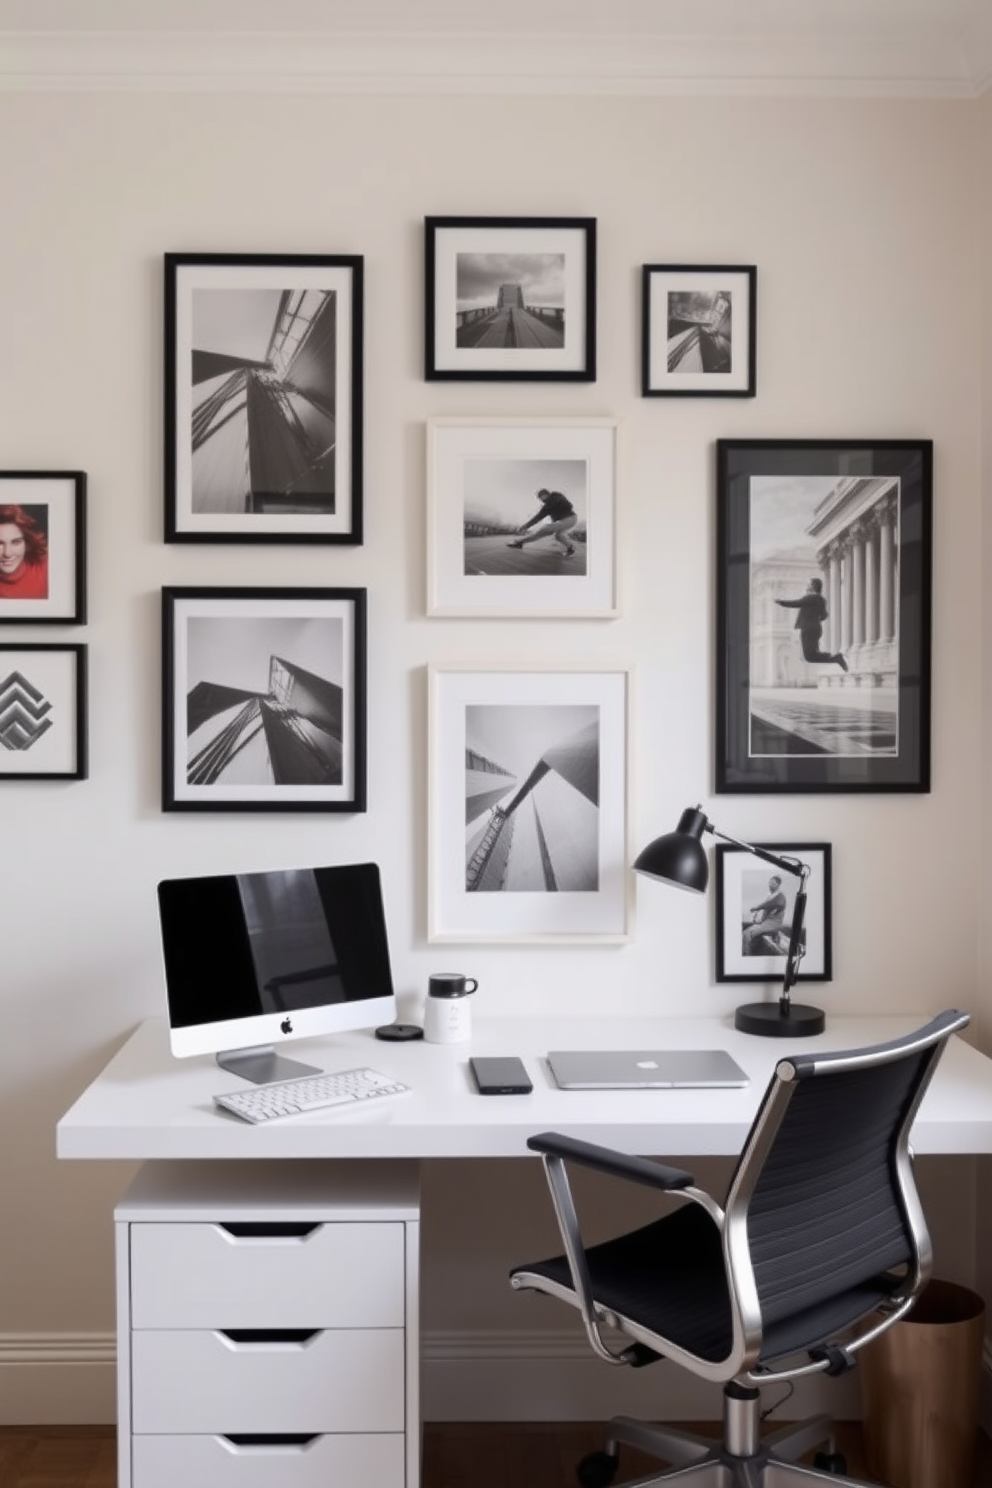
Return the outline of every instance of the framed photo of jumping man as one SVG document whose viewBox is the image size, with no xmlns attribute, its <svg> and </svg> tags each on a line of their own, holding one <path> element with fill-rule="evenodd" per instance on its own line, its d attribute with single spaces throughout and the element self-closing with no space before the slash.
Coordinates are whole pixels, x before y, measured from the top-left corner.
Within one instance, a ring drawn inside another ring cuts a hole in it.
<svg viewBox="0 0 992 1488">
<path fill-rule="evenodd" d="M 536 218 L 428 217 L 425 223 L 425 379 L 430 380 L 517 381 L 594 381 L 596 376 L 596 224 L 593 218 Z"/>
<path fill-rule="evenodd" d="M 774 869 L 743 849 L 718 843 L 715 861 L 715 908 L 716 924 L 715 969 L 717 982 L 783 980 L 799 877 Z M 828 981 L 832 979 L 832 928 L 831 845 L 826 843 L 754 843 L 786 860 L 793 858 L 809 868 L 799 981 Z"/>
<path fill-rule="evenodd" d="M 613 419 L 491 419 L 431 419 L 427 430 L 428 554 L 428 614 L 436 616 L 498 616 L 611 617 L 617 614 L 616 508 L 618 424 Z"/>
<path fill-rule="evenodd" d="M 931 581 L 933 448 L 931 441 L 718 440 L 716 791 L 721 792 L 927 792 L 930 788 Z"/>
</svg>

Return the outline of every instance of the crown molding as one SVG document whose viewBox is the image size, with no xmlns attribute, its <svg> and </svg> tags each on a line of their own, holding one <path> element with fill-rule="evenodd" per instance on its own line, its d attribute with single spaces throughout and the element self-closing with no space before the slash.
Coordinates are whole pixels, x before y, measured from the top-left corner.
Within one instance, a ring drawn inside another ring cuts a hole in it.
<svg viewBox="0 0 992 1488">
<path fill-rule="evenodd" d="M 146 91 L 365 94 L 456 94 L 672 96 L 781 96 L 970 99 L 992 86 L 992 16 L 982 16 L 959 38 L 919 33 L 756 33 L 690 35 L 394 33 L 121 31 L 0 31 L 0 91 Z"/>
</svg>

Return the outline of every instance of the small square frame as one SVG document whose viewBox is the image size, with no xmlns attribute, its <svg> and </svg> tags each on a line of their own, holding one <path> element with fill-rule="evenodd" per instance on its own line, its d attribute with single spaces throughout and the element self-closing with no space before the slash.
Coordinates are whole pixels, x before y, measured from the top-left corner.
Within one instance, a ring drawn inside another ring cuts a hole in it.
<svg viewBox="0 0 992 1488">
<path fill-rule="evenodd" d="M 305 811 L 360 812 L 366 808 L 366 591 L 362 589 L 165 588 L 163 592 L 163 811 Z"/>
<path fill-rule="evenodd" d="M 781 872 L 743 849 L 719 843 L 716 849 L 716 927 L 715 948 L 717 982 L 781 981 L 784 976 L 795 897 L 800 885 L 800 878 Z M 804 923 L 806 951 L 800 963 L 798 981 L 830 981 L 832 977 L 832 852 L 830 843 L 757 843 L 753 844 L 786 859 L 793 858 L 808 865 L 807 902 Z M 745 944 L 746 920 L 768 896 L 769 879 L 780 878 L 779 892 L 785 899 L 781 930 L 768 936 L 750 935 Z"/>
<path fill-rule="evenodd" d="M 594 381 L 596 376 L 596 223 L 594 218 L 508 217 L 428 217 L 425 221 L 425 380 L 498 381 Z"/>
<path fill-rule="evenodd" d="M 756 392 L 756 267 L 752 265 L 712 266 L 649 264 L 642 267 L 642 397 L 754 397 Z"/>
<path fill-rule="evenodd" d="M 9 577 L 0 565 L 0 624 L 83 624 L 86 619 L 86 475 L 82 472 L 0 471 L 0 528 L 16 527 L 21 534 L 23 560 Z M 24 597 L 18 593 L 19 587 L 28 592 Z"/>
<path fill-rule="evenodd" d="M 361 544 L 363 517 L 363 257 L 351 255 L 240 255 L 167 253 L 165 260 L 165 542 L 302 543 Z"/>
<path fill-rule="evenodd" d="M 629 934 L 630 894 L 627 847 L 627 747 L 630 679 L 625 671 L 430 668 L 429 673 L 429 841 L 428 936 L 429 940 L 519 943 L 616 942 Z"/>
<path fill-rule="evenodd" d="M 88 772 L 87 721 L 87 647 L 82 645 L 26 644 L 0 644 L 0 781 L 49 780 L 86 780 Z"/>
<path fill-rule="evenodd" d="M 427 431 L 428 552 L 427 613 L 432 616 L 527 617 L 614 617 L 617 613 L 617 503 L 618 421 L 611 419 L 451 419 L 431 419 Z M 543 503 L 565 497 L 560 522 L 552 514 L 535 522 Z"/>
</svg>

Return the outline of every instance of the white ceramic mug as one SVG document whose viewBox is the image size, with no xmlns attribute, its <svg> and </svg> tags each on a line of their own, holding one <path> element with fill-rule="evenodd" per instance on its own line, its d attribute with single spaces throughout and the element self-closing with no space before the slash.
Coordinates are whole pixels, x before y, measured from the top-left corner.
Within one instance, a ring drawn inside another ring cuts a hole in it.
<svg viewBox="0 0 992 1488">
<path fill-rule="evenodd" d="M 471 1008 L 467 998 L 477 989 L 478 981 L 458 973 L 439 973 L 430 975 L 425 1007 L 424 1036 L 427 1043 L 448 1044 L 468 1041 L 471 1036 Z"/>
</svg>

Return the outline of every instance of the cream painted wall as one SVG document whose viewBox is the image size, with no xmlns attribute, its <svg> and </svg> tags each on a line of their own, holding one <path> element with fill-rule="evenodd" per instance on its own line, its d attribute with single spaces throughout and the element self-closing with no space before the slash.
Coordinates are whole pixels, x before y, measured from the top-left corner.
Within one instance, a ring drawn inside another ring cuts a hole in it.
<svg viewBox="0 0 992 1488">
<path fill-rule="evenodd" d="M 823 998 L 837 1012 L 980 1008 L 978 937 L 988 895 L 978 889 L 983 704 L 980 686 L 982 329 L 974 308 L 990 285 L 979 265 L 990 113 L 971 104 L 854 101 L 244 97 L 44 93 L 0 96 L 0 468 L 84 468 L 90 480 L 90 622 L 83 630 L 9 631 L 3 640 L 86 640 L 90 649 L 91 780 L 1 786 L 5 853 L 0 1028 L 0 1361 L 17 1362 L 30 1341 L 109 1333 L 112 1326 L 111 1202 L 129 1175 L 115 1166 L 56 1163 L 54 1122 L 140 1019 L 163 1012 L 153 885 L 165 875 L 370 856 L 382 862 L 398 986 L 414 1015 L 429 969 L 460 966 L 480 977 L 479 1011 L 598 1012 L 607 996 L 622 1013 L 727 1012 L 740 997 L 712 980 L 712 906 L 639 886 L 635 935 L 624 948 L 432 948 L 425 945 L 425 664 L 533 661 L 633 667 L 631 850 L 698 798 L 734 836 L 832 841 L 835 861 L 835 979 Z M 712 798 L 714 542 L 714 440 L 719 437 L 933 437 L 936 448 L 933 793 L 919 797 Z M 357 550 L 165 546 L 161 541 L 162 255 L 165 251 L 363 252 L 367 277 L 367 543 Z M 159 806 L 159 588 L 181 584 L 366 584 L 370 610 L 369 812 L 350 817 L 163 816 Z M 424 618 L 424 422 L 430 415 L 618 415 L 624 422 L 621 618 L 614 622 L 468 622 Z M 426 213 L 589 214 L 599 219 L 600 378 L 593 386 L 442 385 L 422 381 L 422 221 Z M 759 376 L 756 400 L 643 400 L 638 396 L 639 266 L 646 261 L 757 263 Z M 429 1171 L 436 1245 L 426 1256 L 424 1327 L 525 1327 L 500 1291 L 472 1301 L 459 1171 Z M 516 1256 L 516 1220 L 500 1218 L 522 1180 L 511 1169 L 493 1177 L 492 1248 Z M 974 1264 L 970 1188 L 958 1224 L 945 1224 L 947 1270 L 968 1276 Z"/>
</svg>

